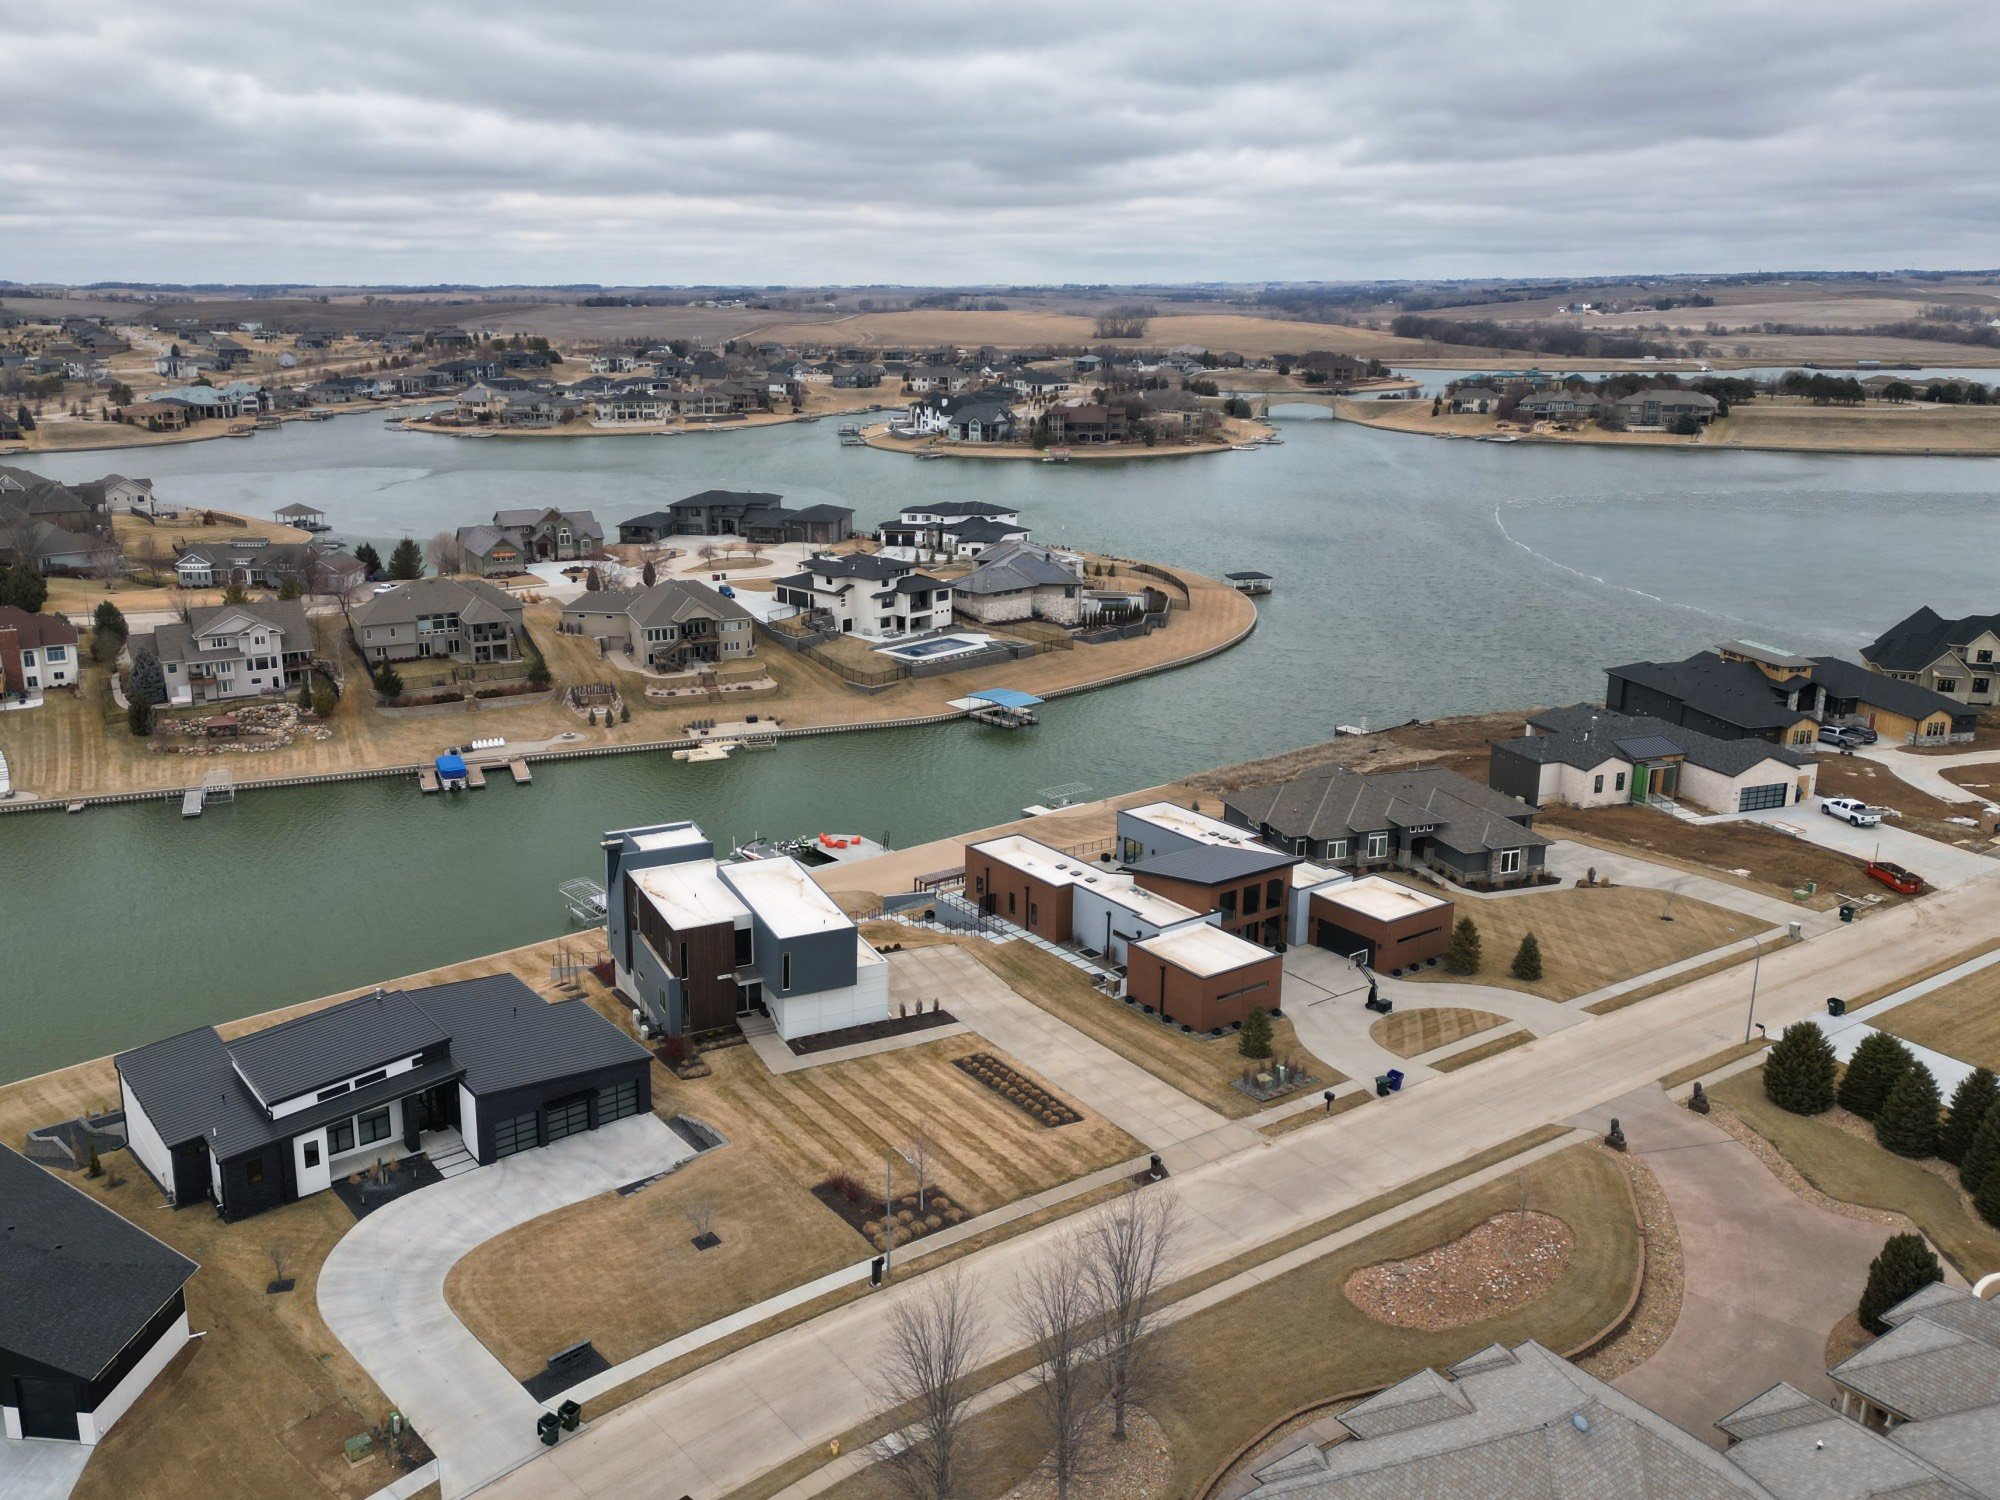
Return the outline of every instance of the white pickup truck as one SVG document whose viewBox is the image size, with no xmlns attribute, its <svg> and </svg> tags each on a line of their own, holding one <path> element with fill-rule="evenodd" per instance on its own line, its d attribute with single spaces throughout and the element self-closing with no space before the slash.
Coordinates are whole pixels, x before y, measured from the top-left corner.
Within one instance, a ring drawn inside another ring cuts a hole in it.
<svg viewBox="0 0 2000 1500">
<path fill-rule="evenodd" d="M 1840 797 L 1822 799 L 1821 810 L 1826 815 L 1843 819 L 1856 827 L 1876 826 L 1882 822 L 1882 811 L 1857 799 Z"/>
</svg>

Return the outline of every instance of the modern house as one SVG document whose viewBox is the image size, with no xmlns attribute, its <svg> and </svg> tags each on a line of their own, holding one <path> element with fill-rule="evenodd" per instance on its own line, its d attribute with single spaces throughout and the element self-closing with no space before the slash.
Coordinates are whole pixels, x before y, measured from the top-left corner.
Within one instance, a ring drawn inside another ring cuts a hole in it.
<svg viewBox="0 0 2000 1500">
<path fill-rule="evenodd" d="M 1139 887 L 1203 914 L 1213 914 L 1221 928 L 1267 949 L 1280 949 L 1296 939 L 1291 927 L 1292 869 L 1303 861 L 1261 843 L 1243 847 L 1198 846 L 1145 859 L 1128 867 Z"/>
<path fill-rule="evenodd" d="M 432 578 L 405 583 L 356 607 L 350 616 L 353 636 L 365 662 L 371 664 L 448 656 L 464 666 L 522 660 L 524 606 L 519 599 L 483 580 Z"/>
<path fill-rule="evenodd" d="M 607 929 L 618 989 L 670 1036 L 736 1027 L 752 1015 L 765 1015 L 787 1041 L 889 1018 L 888 965 L 798 862 L 785 857 L 719 862 L 711 841 L 694 822 L 677 822 L 607 832 L 600 841 L 606 860 Z"/>
<path fill-rule="evenodd" d="M 1364 773 L 1325 765 L 1285 781 L 1229 792 L 1224 799 L 1226 821 L 1258 832 L 1267 843 L 1325 865 L 1359 873 L 1393 867 L 1430 870 L 1462 883 L 1501 886 L 1529 883 L 1539 875 L 1550 839 L 1532 830 L 1537 808 L 1443 768 L 1425 767 Z"/>
<path fill-rule="evenodd" d="M 955 609 L 970 619 L 989 624 L 1034 618 L 1069 626 L 1084 622 L 1086 587 L 1077 563 L 1069 555 L 1021 541 L 1006 541 L 985 550 L 973 571 L 953 583 Z"/>
<path fill-rule="evenodd" d="M 1009 542 L 1026 542 L 1032 533 L 1020 523 L 1018 510 L 988 503 L 971 501 L 953 504 L 937 502 L 904 508 L 896 520 L 883 523 L 878 534 L 884 547 L 908 549 L 917 556 L 938 555 L 953 558 L 976 558 L 991 548 Z"/>
<path fill-rule="evenodd" d="M 96 1444 L 191 1339 L 184 1289 L 198 1265 L 114 1211 L 6 1146 L 0 1145 L 0 1349 L 0 1432 L 8 1440 L 40 1439 Z"/>
<path fill-rule="evenodd" d="M 0 606 L 0 698 L 34 699 L 49 688 L 75 685 L 82 673 L 78 631 L 60 614 L 31 613 L 12 605 Z"/>
<path fill-rule="evenodd" d="M 1180 1025 L 1183 1029 L 1214 1034 L 1241 1023 L 1253 1007 L 1276 1013 L 1282 1008 L 1283 960 L 1278 954 L 1220 928 L 1199 922 L 1130 943 L 1127 957 L 1126 996 L 1156 1011 L 1164 1021 Z"/>
<path fill-rule="evenodd" d="M 618 525 L 620 543 L 649 544 L 674 536 L 740 536 L 747 540 L 769 543 L 790 542 L 829 546 L 851 538 L 853 509 L 826 503 L 792 510 L 782 505 L 782 497 L 773 493 L 708 490 L 675 501 L 666 509 L 635 517 Z"/>
<path fill-rule="evenodd" d="M 158 627 L 150 636 L 133 636 L 134 651 L 149 647 L 160 662 L 168 703 L 178 706 L 280 694 L 296 688 L 313 659 L 314 645 L 310 623 L 300 600 L 265 599 L 238 605 L 227 604 L 190 610 L 187 622 L 175 621 Z"/>
<path fill-rule="evenodd" d="M 857 554 L 820 554 L 808 559 L 800 573 L 774 581 L 777 601 L 824 620 L 831 628 L 868 638 L 886 638 L 940 629 L 952 623 L 954 586 L 917 570 L 914 564 L 877 555 Z"/>
<path fill-rule="evenodd" d="M 1494 742 L 1489 751 L 1489 785 L 1542 810 L 1552 805 L 1591 808 L 1666 799 L 1720 814 L 1785 807 L 1802 801 L 1816 791 L 1817 761 L 1809 753 L 1755 738 L 1722 739 L 1661 719 L 1621 714 L 1589 705 L 1574 705 L 1534 714 L 1523 737 Z"/>
<path fill-rule="evenodd" d="M 211 1201 L 225 1220 L 240 1219 L 330 1188 L 335 1178 L 422 1151 L 443 1155 L 462 1149 L 482 1165 L 650 1110 L 650 1054 L 580 999 L 549 1003 L 513 975 L 495 975 L 416 990 L 376 992 L 225 1042 L 212 1027 L 198 1028 L 115 1057 L 131 1152 L 178 1208 Z"/>
<path fill-rule="evenodd" d="M 1454 902 L 1373 874 L 1313 892 L 1308 903 L 1309 932 L 1299 940 L 1346 955 L 1371 968 L 1394 973 L 1427 965 L 1440 958 L 1449 942 L 1454 920 Z"/>
<path fill-rule="evenodd" d="M 754 652 L 753 618 L 743 606 L 701 583 L 666 581 L 644 590 L 587 592 L 562 607 L 561 622 L 563 631 L 584 635 L 631 654 L 652 669 L 676 670 L 695 665 L 750 659 Z"/>
<path fill-rule="evenodd" d="M 1970 707 L 1988 707 L 2000 702 L 2000 615 L 1973 615 L 1947 621 L 1926 605 L 1895 624 L 1859 653 L 1868 669 L 1891 679 L 1916 684 Z"/>
</svg>

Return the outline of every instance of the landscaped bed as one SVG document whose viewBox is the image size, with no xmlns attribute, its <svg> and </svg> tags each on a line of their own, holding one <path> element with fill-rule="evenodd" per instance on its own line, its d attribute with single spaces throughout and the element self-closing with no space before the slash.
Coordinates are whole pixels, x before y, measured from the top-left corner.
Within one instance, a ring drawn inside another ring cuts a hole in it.
<svg viewBox="0 0 2000 1500">
<path fill-rule="evenodd" d="M 932 1009 L 903 1014 L 880 1021 L 837 1029 L 787 1041 L 786 1046 L 794 1055 L 805 1056 L 842 1047 L 898 1037 L 956 1023 L 955 1016 L 934 1005 Z"/>
<path fill-rule="evenodd" d="M 1456 1239 L 1410 1258 L 1379 1263 L 1357 1270 L 1344 1285 L 1344 1294 L 1361 1312 L 1380 1323 L 1435 1332 L 1469 1326 L 1542 1297 L 1560 1280 L 1575 1251 L 1575 1238 L 1568 1225 L 1553 1215 L 1530 1210 L 1498 1214 Z"/>
<path fill-rule="evenodd" d="M 1441 1006 L 1403 1009 L 1376 1020 L 1370 1027 L 1370 1037 L 1398 1057 L 1414 1057 L 1506 1024 L 1506 1018 L 1479 1010 Z"/>
<path fill-rule="evenodd" d="M 1472 983 L 1510 989 L 1558 1000 L 1570 999 L 1764 932 L 1770 925 L 1745 914 L 1681 896 L 1645 887 L 1603 887 L 1562 889 L 1489 900 L 1461 900 L 1456 915 L 1473 919 L 1480 930 L 1482 961 L 1476 974 L 1454 976 L 1441 967 L 1407 977 L 1420 983 Z M 1542 978 L 1533 982 L 1515 979 L 1510 970 L 1523 937 L 1532 931 L 1541 950 Z"/>
</svg>

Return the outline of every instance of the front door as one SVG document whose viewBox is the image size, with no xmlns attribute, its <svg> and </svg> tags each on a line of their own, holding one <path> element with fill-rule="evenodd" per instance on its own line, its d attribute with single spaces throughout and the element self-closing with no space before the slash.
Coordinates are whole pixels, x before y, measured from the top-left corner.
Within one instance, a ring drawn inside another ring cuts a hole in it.
<svg viewBox="0 0 2000 1500">
<path fill-rule="evenodd" d="M 69 1381 L 22 1376 L 18 1381 L 18 1408 L 22 1437 L 78 1441 L 80 1436 L 73 1388 Z"/>
<path fill-rule="evenodd" d="M 1643 764 L 1634 764 L 1631 787 L 1631 802 L 1644 805 L 1648 799 L 1648 791 L 1650 776 L 1650 768 Z"/>
<path fill-rule="evenodd" d="M 761 981 L 753 981 L 739 985 L 736 1013 L 739 1017 L 752 1014 L 761 1007 L 763 1000 Z"/>
<path fill-rule="evenodd" d="M 330 1172 L 324 1131 L 315 1131 L 295 1139 L 294 1144 L 298 1196 L 302 1198 L 330 1187 Z"/>
</svg>

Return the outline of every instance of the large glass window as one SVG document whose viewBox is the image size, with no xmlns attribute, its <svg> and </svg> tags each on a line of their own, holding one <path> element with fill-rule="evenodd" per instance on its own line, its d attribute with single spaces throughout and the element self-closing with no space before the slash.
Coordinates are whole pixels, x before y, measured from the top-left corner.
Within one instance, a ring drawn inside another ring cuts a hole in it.
<svg viewBox="0 0 2000 1500">
<path fill-rule="evenodd" d="M 366 1145 L 388 1138 L 391 1133 L 391 1111 L 385 1107 L 360 1116 L 358 1122 L 360 1143 Z"/>
<path fill-rule="evenodd" d="M 342 1120 L 334 1123 L 328 1128 L 329 1155 L 337 1156 L 355 1149 L 355 1136 L 353 1120 Z"/>
<path fill-rule="evenodd" d="M 638 1087 L 636 1079 L 601 1088 L 598 1092 L 600 1125 L 638 1114 Z"/>
</svg>

